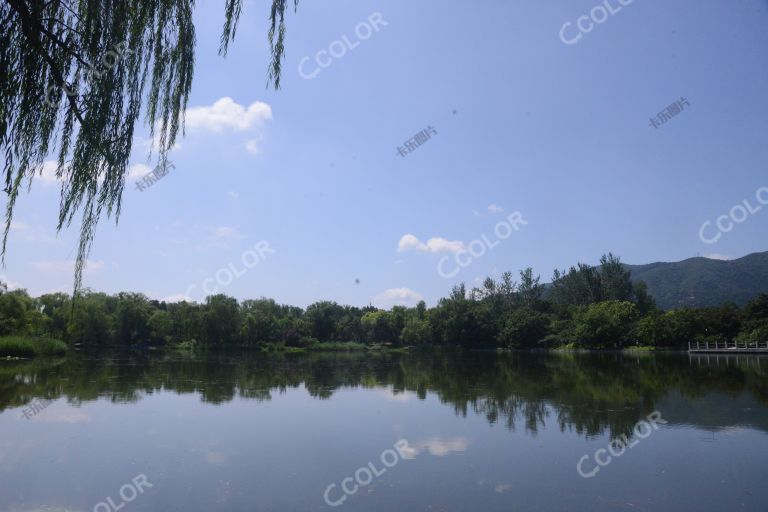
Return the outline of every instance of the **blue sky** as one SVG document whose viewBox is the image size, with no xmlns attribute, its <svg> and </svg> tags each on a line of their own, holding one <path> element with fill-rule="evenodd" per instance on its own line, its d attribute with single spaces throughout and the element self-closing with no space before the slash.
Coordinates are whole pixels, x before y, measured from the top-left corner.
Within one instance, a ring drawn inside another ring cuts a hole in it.
<svg viewBox="0 0 768 512">
<path fill-rule="evenodd" d="M 699 229 L 709 220 L 708 237 L 716 234 L 715 220 L 746 199 L 757 210 L 756 192 L 768 185 L 768 64 L 768 2 L 763 0 L 715 1 L 606 0 L 613 13 L 573 44 L 564 44 L 559 34 L 567 21 L 566 38 L 577 37 L 577 20 L 602 4 L 596 0 L 539 1 L 491 1 L 474 4 L 450 0 L 302 2 L 288 17 L 287 50 L 281 91 L 266 90 L 268 1 L 246 2 L 236 39 L 225 59 L 216 54 L 223 17 L 221 1 L 197 3 L 197 59 L 186 134 L 170 157 L 176 168 L 144 192 L 127 184 L 119 226 L 111 219 L 100 223 L 84 285 L 102 292 L 139 291 L 153 298 L 203 298 L 202 286 L 243 299 L 265 296 L 302 306 L 324 298 L 354 305 L 435 302 L 455 284 L 530 266 L 548 282 L 553 269 L 583 262 L 596 263 L 602 253 L 612 251 L 629 263 L 675 261 L 702 254 L 727 259 L 767 249 L 768 206 L 754 212 L 711 245 L 700 240 Z M 71 289 L 77 227 L 55 235 L 60 187 L 42 176 L 17 203 L 4 278 L 34 294 Z M 436 265 L 485 235 L 494 247 L 449 278 L 441 277 Z M 143 126 L 132 158 L 134 178 L 149 170 L 147 129 Z M 345 36 L 354 48 L 320 68 L 315 56 Z M 649 119 L 683 96 L 690 105 L 655 130 Z M 527 222 L 502 241 L 494 234 L 495 226 L 516 211 Z M 396 149 L 427 126 L 437 133 L 403 158 Z M 243 255 L 262 240 L 270 245 L 255 266 L 244 267 Z M 303 74 L 320 71 L 313 79 L 301 78 L 298 65 L 305 57 Z M 367 36 L 374 13 L 377 29 L 365 40 L 354 32 Z M 419 243 L 400 243 L 409 234 Z"/>
</svg>

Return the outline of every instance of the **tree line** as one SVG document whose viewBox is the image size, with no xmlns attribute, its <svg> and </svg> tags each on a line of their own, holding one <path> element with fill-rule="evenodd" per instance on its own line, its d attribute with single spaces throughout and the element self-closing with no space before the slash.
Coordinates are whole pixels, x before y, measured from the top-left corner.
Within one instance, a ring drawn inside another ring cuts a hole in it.
<svg viewBox="0 0 768 512">
<path fill-rule="evenodd" d="M 241 301 L 223 294 L 208 296 L 203 303 L 188 302 L 170 303 L 153 300 L 139 293 L 124 292 L 113 295 L 86 290 L 81 291 L 74 302 L 67 293 L 49 293 L 33 299 L 25 290 L 0 289 L 0 336 L 17 335 L 53 337 L 75 346 L 192 346 L 216 348 L 252 347 L 264 349 L 330 347 L 339 342 L 352 342 L 360 345 L 413 346 L 459 346 L 467 348 L 547 349 L 561 347 L 608 349 L 637 346 L 681 349 L 693 341 L 768 341 L 768 294 L 761 294 L 742 308 L 732 304 L 706 308 L 682 308 L 665 311 L 658 308 L 642 282 L 634 282 L 618 257 L 604 254 L 599 266 L 580 264 L 565 271 L 555 270 L 551 284 L 543 285 L 530 267 L 520 272 L 517 280 L 507 271 L 498 280 L 487 277 L 480 287 L 468 289 L 464 283 L 454 286 L 450 294 L 430 309 L 422 300 L 415 307 L 395 306 L 386 311 L 369 305 L 361 308 L 328 301 L 316 302 L 305 308 L 281 304 L 267 298 Z"/>
</svg>

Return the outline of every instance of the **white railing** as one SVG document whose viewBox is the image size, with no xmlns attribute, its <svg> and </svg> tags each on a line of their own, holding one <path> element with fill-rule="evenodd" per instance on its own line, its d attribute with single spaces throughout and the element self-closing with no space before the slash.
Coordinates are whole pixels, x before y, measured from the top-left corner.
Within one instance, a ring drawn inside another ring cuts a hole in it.
<svg viewBox="0 0 768 512">
<path fill-rule="evenodd" d="M 689 342 L 688 347 L 689 351 L 721 351 L 725 350 L 744 351 L 768 351 L 768 341 L 762 342 L 700 342 Z"/>
</svg>

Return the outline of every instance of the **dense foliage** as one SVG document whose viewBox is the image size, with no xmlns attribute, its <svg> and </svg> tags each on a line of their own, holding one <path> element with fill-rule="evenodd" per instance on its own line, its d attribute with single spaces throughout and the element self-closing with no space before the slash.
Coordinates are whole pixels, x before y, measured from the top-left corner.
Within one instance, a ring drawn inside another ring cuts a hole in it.
<svg viewBox="0 0 768 512">
<path fill-rule="evenodd" d="M 552 289 L 545 300 L 541 281 L 528 269 L 521 272 L 519 282 L 508 271 L 497 281 L 488 277 L 480 288 L 467 289 L 463 284 L 455 286 L 449 296 L 430 309 L 422 301 L 415 307 L 396 306 L 387 311 L 370 306 L 361 308 L 324 301 L 302 308 L 279 304 L 268 298 L 242 301 L 223 295 L 208 296 L 204 303 L 164 303 L 136 293 L 105 294 L 85 290 L 72 307 L 71 297 L 63 293 L 46 294 L 34 299 L 22 290 L 8 292 L 0 288 L 0 335 L 24 335 L 53 337 L 84 346 L 193 345 L 216 348 L 235 347 L 314 347 L 341 342 L 403 346 L 437 345 L 473 348 L 552 348 L 564 345 L 587 348 L 617 348 L 635 346 L 682 348 L 690 341 L 768 341 L 768 294 L 759 295 L 743 308 L 730 304 L 702 309 L 686 308 L 664 311 L 657 308 L 641 283 L 633 283 L 617 257 L 605 255 L 598 268 L 581 264 L 566 271 L 555 271 Z"/>
</svg>

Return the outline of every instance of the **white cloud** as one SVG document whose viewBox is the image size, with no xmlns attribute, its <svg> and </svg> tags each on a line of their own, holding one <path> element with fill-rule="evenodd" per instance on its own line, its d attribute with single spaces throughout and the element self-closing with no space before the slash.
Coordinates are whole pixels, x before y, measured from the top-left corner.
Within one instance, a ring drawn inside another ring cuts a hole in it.
<svg viewBox="0 0 768 512">
<path fill-rule="evenodd" d="M 20 289 L 20 284 L 17 282 L 12 281 L 7 278 L 8 277 L 0 273 L 0 282 L 4 283 L 5 284 L 8 291 Z"/>
<path fill-rule="evenodd" d="M 235 102 L 232 98 L 222 97 L 209 106 L 201 106 L 189 108 L 185 111 L 184 118 L 185 129 L 192 131 L 205 131 L 220 132 L 226 129 L 241 132 L 260 126 L 265 122 L 272 119 L 272 109 L 268 104 L 256 101 L 246 107 Z M 160 133 L 162 129 L 160 123 L 157 123 L 154 130 L 155 134 L 153 138 L 136 137 L 136 146 L 159 152 Z M 258 152 L 257 142 L 262 138 L 260 137 L 249 139 L 245 144 L 245 148 L 249 151 L 254 153 Z M 176 150 L 180 148 L 180 144 L 176 142 L 170 150 Z"/>
<path fill-rule="evenodd" d="M 388 401 L 403 403 L 419 398 L 416 393 L 409 391 L 395 391 L 392 387 L 377 389 L 377 394 L 381 395 Z"/>
<path fill-rule="evenodd" d="M 216 132 L 221 132 L 225 127 L 237 131 L 244 131 L 259 125 L 264 121 L 272 119 L 272 111 L 270 106 L 265 103 L 256 101 L 246 108 L 237 104 L 232 98 L 224 97 L 209 106 L 188 108 L 185 117 L 185 127 L 192 129 L 205 129 Z"/>
<path fill-rule="evenodd" d="M 75 260 L 49 260 L 47 261 L 35 261 L 30 263 L 35 270 L 46 272 L 59 272 L 74 273 Z M 104 262 L 100 260 L 86 260 L 85 271 L 99 270 L 104 268 Z"/>
<path fill-rule="evenodd" d="M 400 448 L 399 451 L 404 454 L 404 458 L 408 459 L 412 459 L 426 449 L 431 455 L 441 457 L 448 455 L 454 452 L 465 452 L 470 442 L 466 438 L 460 437 L 448 439 L 446 438 L 433 438 L 413 444 L 408 443 L 404 448 Z"/>
<path fill-rule="evenodd" d="M 472 210 L 474 216 L 480 218 L 484 217 L 486 215 L 485 211 L 491 214 L 501 213 L 505 211 L 504 208 L 499 206 L 495 204 L 489 204 L 484 211 L 485 212 L 480 212 L 476 210 Z"/>
<path fill-rule="evenodd" d="M 37 225 L 30 225 L 24 222 L 18 221 L 12 221 L 10 228 L 12 232 L 18 233 L 18 236 L 27 242 L 40 243 L 61 243 L 61 241 L 56 238 L 55 233 Z"/>
<path fill-rule="evenodd" d="M 139 164 L 134 164 L 129 167 L 128 173 L 126 176 L 126 181 L 131 182 L 135 182 L 137 181 L 152 171 L 150 167 L 144 164 L 138 163 Z"/>
<path fill-rule="evenodd" d="M 65 408 L 67 409 L 44 410 L 31 418 L 32 421 L 38 421 L 56 423 L 75 424 L 91 422 L 91 415 L 87 412 L 81 409 Z"/>
<path fill-rule="evenodd" d="M 168 303 L 189 302 L 193 302 L 192 298 L 184 294 L 177 294 L 161 298 L 160 300 Z"/>
<path fill-rule="evenodd" d="M 255 155 L 259 153 L 259 150 L 258 145 L 259 139 L 254 138 L 246 141 L 245 145 L 245 149 L 250 153 Z"/>
<path fill-rule="evenodd" d="M 709 259 L 718 260 L 728 261 L 733 259 L 733 257 L 716 253 L 706 253 L 708 254 L 704 254 L 704 257 Z"/>
<path fill-rule="evenodd" d="M 150 138 L 150 137 L 134 136 L 134 143 L 135 147 L 145 150 L 155 152 L 160 152 L 160 135 L 162 127 L 161 123 L 157 121 L 155 129 L 154 137 Z M 169 151 L 177 150 L 181 148 L 181 144 L 177 141 L 182 137 L 178 134 L 176 141 Z"/>
<path fill-rule="evenodd" d="M 62 181 L 56 176 L 57 162 L 52 160 L 44 161 L 41 171 L 36 177 L 37 180 L 47 185 L 56 183 Z M 133 182 L 137 181 L 152 170 L 151 168 L 144 164 L 139 163 L 129 166 L 126 176 L 126 182 Z M 103 178 L 99 178 L 99 182 L 103 182 Z"/>
<path fill-rule="evenodd" d="M 57 162 L 53 160 L 48 160 L 43 163 L 41 168 L 37 174 L 36 173 L 35 179 L 45 184 L 56 184 L 59 180 L 56 175 L 56 171 L 58 166 Z"/>
<path fill-rule="evenodd" d="M 398 252 L 403 252 L 412 249 L 418 249 L 421 245 L 417 237 L 411 234 L 407 234 L 402 236 L 398 243 Z"/>
<path fill-rule="evenodd" d="M 240 195 L 238 192 L 234 191 L 228 191 L 227 194 L 233 199 L 238 199 Z"/>
<path fill-rule="evenodd" d="M 241 239 L 245 238 L 245 235 L 241 234 L 237 228 L 233 227 L 225 226 L 214 228 L 213 233 L 213 237 L 217 239 Z"/>
<path fill-rule="evenodd" d="M 464 243 L 456 240 L 450 241 L 441 237 L 434 237 L 429 239 L 426 243 L 422 243 L 417 237 L 411 234 L 407 234 L 402 236 L 398 244 L 398 252 L 404 252 L 410 250 L 417 250 L 423 252 L 429 252 L 433 253 L 444 252 L 450 252 L 455 253 L 464 249 Z"/>
<path fill-rule="evenodd" d="M 375 306 L 384 309 L 390 308 L 395 305 L 414 305 L 423 299 L 420 294 L 408 288 L 402 287 L 386 290 L 373 298 L 372 301 Z"/>
<path fill-rule="evenodd" d="M 207 243 L 204 247 L 225 248 L 231 247 L 229 243 L 247 238 L 247 236 L 241 233 L 237 228 L 228 226 L 219 226 L 209 230 L 210 234 L 206 237 Z M 189 231 L 193 234 L 198 231 L 196 227 Z"/>
</svg>

